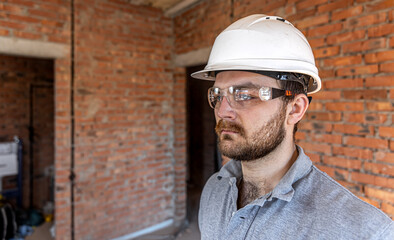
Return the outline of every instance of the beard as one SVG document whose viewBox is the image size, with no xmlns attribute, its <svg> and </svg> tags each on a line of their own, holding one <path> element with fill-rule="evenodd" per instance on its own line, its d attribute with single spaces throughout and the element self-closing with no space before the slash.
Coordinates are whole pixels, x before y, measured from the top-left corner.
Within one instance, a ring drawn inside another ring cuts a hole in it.
<svg viewBox="0 0 394 240">
<path fill-rule="evenodd" d="M 237 123 L 219 120 L 215 129 L 218 136 L 219 149 L 224 156 L 240 161 L 250 161 L 262 158 L 266 156 L 276 149 L 284 140 L 286 131 L 284 127 L 285 117 L 285 111 L 283 105 L 282 105 L 277 114 L 258 130 L 249 137 L 246 136 L 246 133 L 243 127 Z M 232 134 L 221 133 L 222 130 L 232 131 L 237 133 L 236 139 Z"/>
</svg>

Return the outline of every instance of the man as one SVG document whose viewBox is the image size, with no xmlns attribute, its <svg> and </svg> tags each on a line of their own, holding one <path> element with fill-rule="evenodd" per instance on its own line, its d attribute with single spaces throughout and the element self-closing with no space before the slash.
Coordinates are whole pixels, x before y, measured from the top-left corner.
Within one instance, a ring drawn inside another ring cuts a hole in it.
<svg viewBox="0 0 394 240">
<path fill-rule="evenodd" d="M 389 239 L 394 240 L 394 222 L 378 209 L 362 201 L 314 166 L 301 147 L 295 145 L 294 140 L 297 124 L 303 117 L 309 105 L 308 94 L 314 93 L 320 90 L 321 84 L 311 48 L 303 34 L 287 21 L 278 17 L 259 15 L 253 15 L 237 21 L 224 30 L 216 39 L 207 65 L 204 70 L 191 74 L 198 79 L 215 80 L 214 86 L 208 90 L 209 105 L 214 109 L 217 124 L 216 129 L 222 154 L 232 159 L 207 181 L 202 194 L 199 215 L 199 223 L 202 239 L 210 240 L 267 239 Z"/>
</svg>

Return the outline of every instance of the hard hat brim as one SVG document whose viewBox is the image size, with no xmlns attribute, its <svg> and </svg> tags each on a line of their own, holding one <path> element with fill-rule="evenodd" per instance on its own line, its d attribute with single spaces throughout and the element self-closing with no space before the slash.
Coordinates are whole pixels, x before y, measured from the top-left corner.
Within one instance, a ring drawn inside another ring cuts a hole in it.
<svg viewBox="0 0 394 240">
<path fill-rule="evenodd" d="M 221 66 L 213 66 L 211 65 L 208 69 L 207 67 L 203 70 L 192 73 L 191 76 L 194 78 L 204 80 L 215 81 L 216 77 L 215 76 L 215 72 L 222 71 L 271 71 L 275 72 L 279 71 L 284 72 L 298 73 L 305 74 L 313 78 L 314 82 L 308 88 L 307 93 L 312 94 L 318 92 L 321 88 L 321 80 L 319 76 L 314 72 L 311 68 L 311 71 L 296 69 L 292 69 L 290 64 L 289 66 L 280 68 L 280 70 L 277 68 L 263 68 L 251 65 L 243 66 L 236 66 L 229 63 L 228 67 L 223 65 Z M 308 67 L 317 68 L 313 65 L 307 64 Z M 270 63 L 272 65 L 273 60 L 271 60 Z M 298 67 L 300 63 L 298 60 Z M 281 70 L 285 68 L 287 70 Z M 281 62 L 283 65 L 283 60 Z M 259 62 L 261 63 L 261 59 Z"/>
</svg>

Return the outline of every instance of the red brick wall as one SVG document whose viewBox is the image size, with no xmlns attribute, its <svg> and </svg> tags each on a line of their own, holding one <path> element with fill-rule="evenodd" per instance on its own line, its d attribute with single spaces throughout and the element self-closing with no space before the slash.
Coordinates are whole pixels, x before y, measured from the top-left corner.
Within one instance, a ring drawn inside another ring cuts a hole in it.
<svg viewBox="0 0 394 240">
<path fill-rule="evenodd" d="M 267 0 L 263 1 L 251 0 L 236 0 L 231 6 L 231 1 L 213 1 L 203 1 L 195 7 L 175 18 L 176 53 L 180 54 L 211 46 L 215 36 L 234 20 L 255 13 L 262 13 L 281 16 L 289 20 L 305 34 L 312 45 L 323 82 L 323 91 L 313 95 L 314 98 L 297 134 L 298 141 L 319 168 L 325 171 L 358 196 L 394 217 L 394 131 L 392 118 L 394 91 L 394 47 L 394 3 L 390 0 L 340 0 L 334 1 L 318 0 Z"/>
<path fill-rule="evenodd" d="M 393 216 L 394 202 L 392 184 L 393 149 L 392 110 L 393 84 L 389 81 L 392 76 L 392 54 L 389 49 L 394 45 L 392 32 L 393 1 L 332 1 L 327 6 L 326 1 L 273 1 L 234 1 L 233 8 L 230 1 L 203 1 L 172 21 L 157 9 L 126 4 L 126 0 L 76 0 L 75 108 L 75 169 L 76 173 L 75 206 L 75 239 L 107 239 L 136 231 L 170 218 L 181 221 L 185 214 L 185 98 L 184 94 L 185 84 L 185 73 L 183 68 L 174 68 L 171 64 L 173 54 L 179 54 L 211 46 L 216 35 L 234 20 L 252 13 L 262 12 L 280 15 L 291 20 L 305 32 L 315 50 L 325 89 L 316 95 L 298 136 L 300 143 L 319 166 L 358 194 Z M 0 35 L 40 41 L 62 43 L 71 48 L 70 1 L 44 0 L 14 0 L 0 3 Z M 70 168 L 71 153 L 70 148 L 70 84 L 71 62 L 69 57 L 55 59 L 55 111 L 56 227 L 57 239 L 71 239 Z"/>
<path fill-rule="evenodd" d="M 70 1 L 56 1 L 36 0 L 32 1 L 20 0 L 14 0 L 0 3 L 0 36 L 47 42 L 53 42 L 65 44 L 69 47 L 70 39 Z M 70 125 L 71 121 L 70 116 L 70 59 L 66 57 L 64 58 L 55 60 L 55 152 L 55 208 L 56 234 L 58 239 L 70 239 L 71 230 L 70 186 L 69 178 L 70 162 Z"/>
<path fill-rule="evenodd" d="M 137 231 L 172 218 L 179 224 L 185 218 L 185 130 L 184 69 L 175 69 L 172 65 L 173 40 L 172 21 L 157 9 L 132 5 L 125 0 L 95 0 L 83 1 L 75 0 L 75 98 L 73 104 L 70 97 L 71 71 L 70 57 L 55 59 L 55 113 L 56 217 L 56 239 L 71 239 L 71 188 L 69 179 L 71 159 L 71 118 L 70 113 L 71 103 L 75 108 L 75 165 L 76 183 L 74 192 L 75 196 L 75 239 L 108 239 Z M 65 44 L 70 50 L 71 42 L 70 1 L 26 0 L 14 0 L 9 2 L 0 3 L 0 36 L 6 36 Z"/>
<path fill-rule="evenodd" d="M 27 208 L 30 207 L 30 198 L 31 190 L 33 191 L 32 207 L 41 208 L 52 198 L 50 189 L 51 185 L 51 179 L 45 171 L 54 164 L 54 111 L 53 80 L 54 76 L 53 61 L 47 60 L 0 55 L 0 142 L 9 141 L 13 141 L 13 136 L 17 136 L 23 141 L 23 206 Z M 32 145 L 30 141 L 29 128 L 33 126 L 33 136 L 34 140 L 33 155 L 33 189 L 30 188 L 30 153 Z M 15 177 L 3 178 L 15 183 Z M 12 184 L 12 189 L 16 184 Z M 29 121 L 32 116 L 32 122 Z M 6 183 L 2 186 L 6 187 Z"/>
<path fill-rule="evenodd" d="M 175 204 L 184 202 L 184 187 L 175 185 L 175 180 L 182 182 L 183 165 L 177 164 L 176 139 L 174 122 L 182 120 L 182 112 L 174 111 L 173 105 L 179 105 L 173 97 L 180 98 L 173 93 L 175 82 L 171 63 L 172 43 L 172 22 L 156 9 L 132 5 L 125 1 L 100 1 L 80 2 L 76 5 L 76 37 L 77 41 L 76 52 L 76 91 L 75 96 L 76 130 L 76 173 L 77 177 L 76 194 L 76 239 L 107 239 L 134 232 L 174 217 L 179 208 L 185 206 Z M 178 218 L 185 216 L 181 212 Z"/>
</svg>

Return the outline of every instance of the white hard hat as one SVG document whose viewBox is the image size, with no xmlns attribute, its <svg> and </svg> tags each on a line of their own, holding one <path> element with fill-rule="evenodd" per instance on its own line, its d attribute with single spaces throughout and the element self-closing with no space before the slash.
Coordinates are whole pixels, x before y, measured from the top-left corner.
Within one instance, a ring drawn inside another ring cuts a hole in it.
<svg viewBox="0 0 394 240">
<path fill-rule="evenodd" d="M 233 23 L 218 35 L 212 48 L 207 65 L 204 70 L 193 73 L 192 77 L 205 80 L 215 80 L 215 76 L 218 71 L 235 70 L 258 71 L 288 73 L 295 73 L 308 75 L 312 80 L 306 86 L 307 93 L 314 93 L 320 90 L 321 86 L 321 81 L 316 67 L 312 50 L 304 35 L 289 22 L 279 17 L 260 14 L 256 14 L 241 19 Z"/>
</svg>

